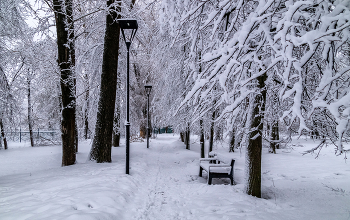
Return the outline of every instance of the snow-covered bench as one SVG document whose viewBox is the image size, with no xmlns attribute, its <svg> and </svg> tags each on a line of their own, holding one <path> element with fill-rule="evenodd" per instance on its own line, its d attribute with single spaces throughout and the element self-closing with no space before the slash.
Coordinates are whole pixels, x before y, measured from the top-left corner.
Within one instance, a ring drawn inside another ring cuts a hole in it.
<svg viewBox="0 0 350 220">
<path fill-rule="evenodd" d="M 233 177 L 234 173 L 234 165 L 235 161 L 234 159 L 230 159 L 230 161 L 225 160 L 227 159 L 219 158 L 216 153 L 213 158 L 202 158 L 199 160 L 200 164 L 200 167 L 199 176 L 202 177 L 202 171 L 204 170 L 207 172 L 208 176 L 208 183 L 210 186 L 212 182 L 212 178 L 229 178 L 231 181 L 231 185 L 233 185 L 234 181 Z"/>
</svg>

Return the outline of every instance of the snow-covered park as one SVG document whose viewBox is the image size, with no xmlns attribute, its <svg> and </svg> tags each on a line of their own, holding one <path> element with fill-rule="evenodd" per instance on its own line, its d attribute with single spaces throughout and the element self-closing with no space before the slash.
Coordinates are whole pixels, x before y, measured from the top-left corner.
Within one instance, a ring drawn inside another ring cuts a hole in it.
<svg viewBox="0 0 350 220">
<path fill-rule="evenodd" d="M 146 148 L 146 142 L 131 142 L 130 163 L 130 175 L 125 175 L 125 143 L 123 139 L 121 147 L 112 148 L 112 163 L 102 163 L 86 162 L 92 141 L 80 141 L 77 164 L 61 168 L 62 151 L 61 146 L 29 147 L 30 143 L 21 143 L 9 142 L 9 150 L 0 150 L 0 220 L 51 219 L 80 220 L 99 219 L 124 220 L 141 219 L 147 220 L 184 219 L 227 219 L 306 220 L 346 220 L 350 219 L 350 168 L 349 161 L 344 161 L 344 155 L 336 157 L 332 146 L 323 149 L 316 160 L 316 154 L 301 155 L 303 152 L 317 145 L 313 140 L 303 138 L 295 139 L 287 147 L 277 150 L 277 154 L 269 154 L 267 148 L 263 148 L 262 165 L 262 199 L 245 194 L 245 154 L 244 149 L 229 153 L 226 143 L 217 143 L 214 148 L 216 152 L 235 159 L 234 174 L 236 185 L 231 186 L 228 179 L 213 179 L 213 185 L 207 185 L 207 176 L 199 177 L 199 138 L 192 135 L 191 150 L 187 150 L 177 134 L 162 134 L 151 140 L 149 149 Z"/>
<path fill-rule="evenodd" d="M 224 219 L 233 220 L 350 220 L 350 168 L 348 156 L 350 150 L 350 0 L 157 0 L 153 1 L 121 0 L 96 1 L 92 0 L 0 0 L 0 220 L 110 220 Z M 210 150 L 221 162 L 209 163 L 204 157 Z M 151 133 L 161 134 L 151 138 L 149 149 L 145 141 Z M 209 174 L 199 170 L 214 167 Z M 210 184 L 213 176 L 226 178 L 217 178 Z"/>
</svg>

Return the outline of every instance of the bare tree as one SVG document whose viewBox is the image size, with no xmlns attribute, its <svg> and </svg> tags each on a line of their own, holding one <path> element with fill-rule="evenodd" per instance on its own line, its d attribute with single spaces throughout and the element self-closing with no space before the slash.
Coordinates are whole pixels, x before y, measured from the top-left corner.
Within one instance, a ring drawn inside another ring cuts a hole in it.
<svg viewBox="0 0 350 220">
<path fill-rule="evenodd" d="M 4 121 L 3 123 L 4 117 L 5 107 L 7 106 L 8 96 L 10 88 L 5 74 L 1 66 L 0 67 L 0 104 L 1 102 L 0 109 L 0 125 L 1 139 L 3 140 L 4 144 L 4 149 L 6 150 L 8 147 L 6 138 L 5 134 L 4 125 Z"/>
<path fill-rule="evenodd" d="M 5 150 L 8 149 L 7 141 L 6 138 L 4 130 L 3 122 L 2 118 L 2 114 L 1 112 L 0 118 L 0 122 L 1 136 L 4 143 L 4 148 Z"/>
<path fill-rule="evenodd" d="M 62 158 L 62 166 L 66 166 L 74 164 L 76 160 L 77 139 L 76 135 L 76 119 L 75 115 L 76 107 L 76 101 L 75 86 L 76 82 L 74 68 L 75 61 L 74 42 L 73 8 L 73 0 L 67 0 L 63 1 L 57 0 L 53 0 L 53 6 L 55 13 L 57 35 L 58 57 L 58 64 L 60 68 L 61 76 L 62 111 L 61 129 L 62 135 L 62 149 L 63 153 Z"/>
<path fill-rule="evenodd" d="M 30 71 L 28 68 L 27 75 L 27 92 L 28 108 L 27 107 L 28 113 L 28 124 L 30 139 L 31 146 L 34 147 L 33 129 L 32 128 L 32 115 L 31 92 L 31 80 Z"/>
<path fill-rule="evenodd" d="M 262 149 L 263 123 L 265 107 L 266 98 L 266 94 L 265 83 L 267 75 L 265 74 L 257 78 L 258 84 L 258 92 L 253 99 L 254 105 L 251 121 L 251 132 L 249 135 L 249 142 L 247 148 L 247 154 L 246 161 L 248 175 L 247 186 L 247 194 L 261 198 L 261 163 Z"/>
<path fill-rule="evenodd" d="M 104 41 L 104 45 L 102 69 L 100 92 L 100 96 L 98 106 L 97 119 L 95 127 L 95 133 L 90 153 L 89 159 L 99 163 L 106 162 L 111 162 L 112 132 L 113 134 L 113 122 L 115 106 L 116 95 L 117 71 L 118 67 L 119 43 L 120 30 L 119 25 L 116 21 L 116 19 L 120 18 L 120 3 L 118 3 L 114 0 L 107 0 L 107 6 L 109 9 L 106 19 L 106 28 Z"/>
</svg>

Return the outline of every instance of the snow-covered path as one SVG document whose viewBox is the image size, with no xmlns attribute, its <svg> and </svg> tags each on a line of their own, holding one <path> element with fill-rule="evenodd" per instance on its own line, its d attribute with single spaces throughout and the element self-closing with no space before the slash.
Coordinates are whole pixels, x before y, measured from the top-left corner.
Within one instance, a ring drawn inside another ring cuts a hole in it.
<svg viewBox="0 0 350 220">
<path fill-rule="evenodd" d="M 187 167 L 187 163 L 180 163 L 185 160 L 178 158 L 185 156 L 179 154 L 173 143 L 169 143 L 169 138 L 160 138 L 149 150 L 151 152 L 142 158 L 145 163 L 145 168 L 143 175 L 143 179 L 134 197 L 134 201 L 131 202 L 125 210 L 129 210 L 125 215 L 124 219 L 164 219 L 164 215 L 171 219 L 181 219 L 184 215 L 183 213 L 186 208 L 186 203 L 183 199 L 185 194 L 188 196 L 192 187 L 189 180 L 191 172 Z"/>
<path fill-rule="evenodd" d="M 130 175 L 125 175 L 125 146 L 112 149 L 112 163 L 97 164 L 85 161 L 91 145 L 91 141 L 81 141 L 76 165 L 61 168 L 61 147 L 57 146 L 33 148 L 13 143 L 7 151 L 0 150 L 0 220 L 96 220 L 178 220 L 214 220 L 218 219 L 231 220 L 235 219 L 244 220 L 311 220 L 350 220 L 350 166 L 341 158 L 333 156 L 333 148 L 323 149 L 318 160 L 314 159 L 314 155 L 301 156 L 300 152 L 313 147 L 316 143 L 309 140 L 297 140 L 294 149 L 279 149 L 276 155 L 268 154 L 267 149 L 263 149 L 262 180 L 262 192 L 265 199 L 255 198 L 244 193 L 244 152 L 227 153 L 227 146 L 215 145 L 216 151 L 236 159 L 235 168 L 235 180 L 238 185 L 230 186 L 228 180 L 213 180 L 213 185 L 207 185 L 206 174 L 198 178 L 199 143 L 191 143 L 191 150 L 186 150 L 178 135 L 165 134 L 151 140 L 150 149 L 146 148 L 145 142 L 131 142 L 130 163 Z M 196 142 L 195 135 L 191 141 Z"/>
<path fill-rule="evenodd" d="M 177 219 L 231 219 L 233 216 L 225 216 L 228 210 L 235 210 L 235 208 L 221 207 L 229 199 L 225 194 L 229 192 L 234 194 L 235 189 L 229 184 L 229 180 L 218 180 L 213 182 L 220 182 L 219 185 L 208 186 L 206 183 L 207 179 L 204 173 L 204 178 L 198 177 L 198 152 L 185 150 L 183 144 L 178 141 L 178 137 L 168 135 L 158 137 L 156 141 L 151 142 L 151 148 L 147 149 L 148 153 L 143 154 L 139 160 L 142 160 L 144 168 L 142 173 L 138 173 L 137 178 L 141 180 L 138 189 L 133 198 L 125 208 L 124 219 L 150 220 Z M 212 187 L 225 189 L 224 195 L 219 190 L 216 194 L 206 194 Z M 222 213 L 218 212 L 220 209 Z"/>
</svg>

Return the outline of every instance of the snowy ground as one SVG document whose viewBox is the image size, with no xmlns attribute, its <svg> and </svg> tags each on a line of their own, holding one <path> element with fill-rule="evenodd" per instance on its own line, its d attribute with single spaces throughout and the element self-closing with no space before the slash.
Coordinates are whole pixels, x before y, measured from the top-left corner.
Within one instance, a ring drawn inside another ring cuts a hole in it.
<svg viewBox="0 0 350 220">
<path fill-rule="evenodd" d="M 322 150 L 318 159 L 313 155 L 300 156 L 302 152 L 316 145 L 312 140 L 295 140 L 293 148 L 278 150 L 276 155 L 268 154 L 266 149 L 263 150 L 262 181 L 263 200 L 244 194 L 244 152 L 226 153 L 227 149 L 218 144 L 215 150 L 236 159 L 235 170 L 235 180 L 238 185 L 230 186 L 228 180 L 213 180 L 213 185 L 206 185 L 206 176 L 198 177 L 199 143 L 192 143 L 190 151 L 185 150 L 177 135 L 165 134 L 151 140 L 150 149 L 146 149 L 146 143 L 131 143 L 130 175 L 125 175 L 125 147 L 113 148 L 113 163 L 98 164 L 85 161 L 91 145 L 90 141 L 80 142 L 77 164 L 69 167 L 61 167 L 61 146 L 30 148 L 28 144 L 10 143 L 9 149 L 0 151 L 0 220 L 43 219 L 76 219 L 80 220 L 99 219 L 129 220 L 136 219 L 152 220 L 179 219 L 230 219 L 302 220 L 321 219 L 350 220 L 350 168 L 349 161 L 343 161 L 344 156 L 336 157 L 332 146 Z"/>
</svg>

